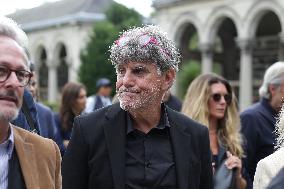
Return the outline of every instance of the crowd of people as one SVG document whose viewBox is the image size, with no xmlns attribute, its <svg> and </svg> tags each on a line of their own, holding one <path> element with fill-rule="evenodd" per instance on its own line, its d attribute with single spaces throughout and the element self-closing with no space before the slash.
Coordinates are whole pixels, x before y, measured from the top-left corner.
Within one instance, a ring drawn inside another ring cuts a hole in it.
<svg viewBox="0 0 284 189">
<path fill-rule="evenodd" d="M 53 189 L 76 189 L 80 188 L 119 189 L 153 188 L 158 189 L 247 189 L 280 189 L 284 183 L 284 108 L 283 104 L 284 92 L 284 62 L 273 63 L 265 72 L 262 85 L 259 90 L 260 101 L 239 114 L 237 98 L 231 85 L 225 78 L 213 73 L 201 74 L 191 82 L 183 101 L 175 97 L 170 91 L 179 69 L 180 54 L 174 44 L 160 28 L 154 25 L 132 28 L 121 33 L 110 48 L 110 58 L 117 75 L 115 98 L 111 100 L 112 84 L 108 78 L 98 78 L 96 85 L 97 93 L 87 97 L 87 88 L 81 83 L 69 82 L 63 87 L 59 112 L 55 113 L 48 107 L 38 101 L 37 77 L 35 71 L 35 64 L 31 62 L 27 48 L 27 36 L 14 21 L 5 17 L 0 17 L 0 189 Z"/>
</svg>

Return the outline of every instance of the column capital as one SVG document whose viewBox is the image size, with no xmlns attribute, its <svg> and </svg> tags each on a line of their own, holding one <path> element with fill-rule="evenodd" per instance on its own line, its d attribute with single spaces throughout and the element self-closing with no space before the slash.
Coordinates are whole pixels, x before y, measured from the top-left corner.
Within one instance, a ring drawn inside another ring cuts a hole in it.
<svg viewBox="0 0 284 189">
<path fill-rule="evenodd" d="M 59 64 L 59 60 L 55 60 L 54 58 L 49 58 L 48 60 L 47 58 L 46 64 L 49 69 L 56 69 L 57 68 Z"/>
<path fill-rule="evenodd" d="M 248 51 L 252 50 L 253 46 L 253 41 L 255 40 L 251 39 L 238 38 L 237 37 L 236 42 L 238 46 L 241 50 Z"/>
<path fill-rule="evenodd" d="M 284 43 L 284 33 L 280 33 L 279 36 L 281 44 L 282 43 Z"/>
<path fill-rule="evenodd" d="M 201 52 L 204 53 L 208 54 L 213 52 L 214 46 L 212 43 L 200 43 L 199 46 L 198 46 Z"/>
</svg>

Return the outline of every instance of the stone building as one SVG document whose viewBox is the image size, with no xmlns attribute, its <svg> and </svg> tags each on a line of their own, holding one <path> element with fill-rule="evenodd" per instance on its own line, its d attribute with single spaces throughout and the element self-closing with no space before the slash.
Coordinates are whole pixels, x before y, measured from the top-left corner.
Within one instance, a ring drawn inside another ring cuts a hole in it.
<svg viewBox="0 0 284 189">
<path fill-rule="evenodd" d="M 86 44 L 93 26 L 98 21 L 100 21 L 105 18 L 104 11 L 106 8 L 113 0 L 62 0 L 50 3 L 46 3 L 41 6 L 25 10 L 20 10 L 15 13 L 7 16 L 12 18 L 18 23 L 19 23 L 28 36 L 29 40 L 29 49 L 32 61 L 35 62 L 40 92 L 40 99 L 53 102 L 58 101 L 60 90 L 65 83 L 69 81 L 76 81 L 78 69 L 81 63 L 80 60 L 80 53 Z"/>
<path fill-rule="evenodd" d="M 230 81 L 238 95 L 240 108 L 242 110 L 252 103 L 257 95 L 257 91 L 266 68 L 273 63 L 279 60 L 283 60 L 284 54 L 284 33 L 283 29 L 284 25 L 284 0 L 177 0 L 154 0 L 153 5 L 156 9 L 156 13 L 153 21 L 164 29 L 177 44 L 181 51 L 184 61 L 189 60 L 196 60 L 201 62 L 202 73 L 212 72 L 213 65 L 217 64 L 221 69 L 221 74 Z M 198 48 L 191 47 L 191 41 L 198 40 Z"/>
</svg>

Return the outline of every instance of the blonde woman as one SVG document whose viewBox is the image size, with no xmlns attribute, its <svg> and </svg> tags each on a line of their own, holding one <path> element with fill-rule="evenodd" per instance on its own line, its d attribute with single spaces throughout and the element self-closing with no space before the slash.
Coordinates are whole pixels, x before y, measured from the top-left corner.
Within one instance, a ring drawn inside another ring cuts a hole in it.
<svg viewBox="0 0 284 189">
<path fill-rule="evenodd" d="M 272 178 L 276 176 L 279 171 L 284 167 L 284 107 L 282 104 L 282 108 L 277 122 L 275 127 L 277 136 L 277 143 L 275 147 L 277 149 L 274 153 L 259 161 L 257 165 L 255 175 L 254 177 L 253 188 L 261 189 L 265 189 L 268 185 Z"/>
<path fill-rule="evenodd" d="M 213 170 L 215 171 L 220 167 L 221 162 L 225 161 L 225 164 L 228 169 L 236 169 L 235 176 L 236 174 L 236 187 L 241 189 L 246 187 L 246 181 L 243 177 L 242 172 L 242 163 L 241 159 L 243 155 L 243 150 L 241 146 L 241 137 L 239 131 L 240 122 L 236 104 L 236 98 L 229 83 L 223 78 L 215 74 L 203 74 L 198 77 L 192 82 L 187 91 L 182 108 L 182 113 L 202 124 L 207 126 L 209 130 L 210 144 L 212 155 L 212 160 Z"/>
</svg>

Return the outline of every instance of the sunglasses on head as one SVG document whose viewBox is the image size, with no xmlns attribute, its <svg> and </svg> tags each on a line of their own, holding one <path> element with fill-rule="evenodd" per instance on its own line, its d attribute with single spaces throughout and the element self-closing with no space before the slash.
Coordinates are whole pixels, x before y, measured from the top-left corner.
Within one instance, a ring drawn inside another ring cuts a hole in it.
<svg viewBox="0 0 284 189">
<path fill-rule="evenodd" d="M 228 94 L 222 95 L 224 94 L 216 93 L 211 95 L 212 99 L 216 102 L 220 102 L 220 101 L 223 95 L 225 102 L 229 105 L 230 104 L 232 100 L 232 96 Z"/>
<path fill-rule="evenodd" d="M 158 42 L 158 40 L 154 37 L 151 36 L 147 34 L 143 34 L 139 36 L 136 40 L 138 41 L 139 45 L 142 45 L 140 46 L 145 47 L 150 44 L 153 44 L 159 47 L 166 56 L 169 57 L 169 53 L 167 53 L 165 49 L 161 47 L 161 46 Z M 125 46 L 131 39 L 132 41 L 132 38 L 128 36 L 122 36 L 117 40 L 116 39 L 115 44 L 121 47 Z"/>
</svg>

